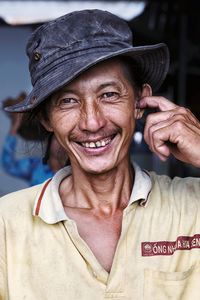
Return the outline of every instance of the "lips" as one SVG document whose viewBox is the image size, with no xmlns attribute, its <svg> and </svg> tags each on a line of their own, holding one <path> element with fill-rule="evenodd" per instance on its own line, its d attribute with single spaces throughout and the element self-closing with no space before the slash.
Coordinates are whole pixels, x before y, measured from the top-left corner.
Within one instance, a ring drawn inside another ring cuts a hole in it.
<svg viewBox="0 0 200 300">
<path fill-rule="evenodd" d="M 115 135 L 112 135 L 112 136 L 101 139 L 95 141 L 91 141 L 79 142 L 80 145 L 85 148 L 99 148 L 104 147 L 110 143 L 113 139 Z"/>
</svg>

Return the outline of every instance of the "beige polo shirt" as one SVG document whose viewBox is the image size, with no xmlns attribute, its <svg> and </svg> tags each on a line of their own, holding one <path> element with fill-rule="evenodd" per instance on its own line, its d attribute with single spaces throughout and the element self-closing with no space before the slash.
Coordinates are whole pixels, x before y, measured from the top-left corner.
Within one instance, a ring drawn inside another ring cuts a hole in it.
<svg viewBox="0 0 200 300">
<path fill-rule="evenodd" d="M 63 178 L 70 175 L 71 171 L 68 166 L 56 174 L 52 180 L 40 185 L 10 194 L 0 199 L 0 300 L 37 300 L 61 300 L 68 299 L 72 300 L 129 299 L 163 300 L 168 299 L 193 300 L 200 299 L 199 285 L 200 279 L 200 179 L 184 179 L 176 178 L 172 180 L 166 176 L 161 176 L 151 173 L 149 177 L 146 173 L 135 167 L 136 174 L 134 186 L 129 203 L 123 213 L 122 230 L 110 274 L 106 272 L 99 263 L 87 245 L 79 236 L 75 222 L 67 217 L 63 208 L 58 192 L 59 185 Z"/>
</svg>

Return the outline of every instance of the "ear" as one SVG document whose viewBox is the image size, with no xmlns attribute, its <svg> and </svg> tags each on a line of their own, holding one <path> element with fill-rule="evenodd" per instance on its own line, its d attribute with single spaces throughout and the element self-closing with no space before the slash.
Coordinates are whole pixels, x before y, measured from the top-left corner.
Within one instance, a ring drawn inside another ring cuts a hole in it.
<svg viewBox="0 0 200 300">
<path fill-rule="evenodd" d="M 150 85 L 148 84 L 143 84 L 142 91 L 139 98 L 136 102 L 135 114 L 135 118 L 138 119 L 142 118 L 142 117 L 144 113 L 144 109 L 141 109 L 136 106 L 138 106 L 138 102 L 139 102 L 141 98 L 145 97 L 152 96 L 152 89 Z"/>
<path fill-rule="evenodd" d="M 43 118 L 40 118 L 40 122 L 43 126 L 48 132 L 53 132 L 53 129 L 50 124 L 50 121 Z"/>
</svg>

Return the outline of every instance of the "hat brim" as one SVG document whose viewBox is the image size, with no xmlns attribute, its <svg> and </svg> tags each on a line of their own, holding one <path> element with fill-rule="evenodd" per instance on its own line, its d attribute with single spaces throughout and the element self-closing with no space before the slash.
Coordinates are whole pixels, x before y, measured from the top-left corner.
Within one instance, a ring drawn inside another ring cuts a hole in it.
<svg viewBox="0 0 200 300">
<path fill-rule="evenodd" d="M 133 47 L 126 48 L 122 50 L 113 52 L 112 50 L 104 52 L 101 48 L 101 52 L 96 51 L 90 54 L 86 53 L 81 56 L 80 54 L 76 57 L 66 60 L 63 57 L 63 61 L 50 70 L 48 73 L 35 83 L 33 89 L 27 97 L 21 102 L 12 106 L 6 107 L 5 110 L 11 112 L 23 112 L 32 110 L 53 93 L 55 92 L 70 82 L 89 68 L 105 60 L 119 56 L 127 56 L 132 58 L 138 63 L 141 73 L 141 77 L 144 83 L 148 83 L 152 88 L 153 92 L 157 91 L 165 79 L 169 66 L 169 54 L 167 46 L 163 43 L 153 45 Z"/>
</svg>

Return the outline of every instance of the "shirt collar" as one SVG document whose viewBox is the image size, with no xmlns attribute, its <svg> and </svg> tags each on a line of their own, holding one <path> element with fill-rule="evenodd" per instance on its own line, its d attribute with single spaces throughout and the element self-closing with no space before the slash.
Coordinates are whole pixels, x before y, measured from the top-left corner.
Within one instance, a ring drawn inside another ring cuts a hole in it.
<svg viewBox="0 0 200 300">
<path fill-rule="evenodd" d="M 59 186 L 62 180 L 66 177 L 70 175 L 71 175 L 71 168 L 72 167 L 68 166 L 60 170 L 53 176 L 52 180 L 49 180 L 44 183 L 43 187 L 40 191 L 36 197 L 34 206 L 33 211 L 33 215 L 36 216 L 40 217 L 43 221 L 49 224 L 53 224 L 58 222 L 63 221 L 68 219 L 64 209 L 62 203 L 61 199 L 59 195 Z"/>
<path fill-rule="evenodd" d="M 147 171 L 143 170 L 135 163 L 133 163 L 134 168 L 135 172 L 135 176 L 134 183 L 130 198 L 128 205 L 128 206 L 135 202 L 139 200 L 141 200 L 140 203 L 141 206 L 145 206 L 147 201 L 147 199 L 152 187 L 152 184 L 150 176 Z"/>
<path fill-rule="evenodd" d="M 45 222 L 49 224 L 54 224 L 61 221 L 68 220 L 70 219 L 67 216 L 63 207 L 61 199 L 59 195 L 59 186 L 62 180 L 67 176 L 71 175 L 71 167 L 67 166 L 57 172 L 51 180 L 47 180 L 43 185 L 42 190 L 37 194 L 33 210 L 33 215 L 41 218 Z M 137 165 L 138 164 L 133 163 L 135 174 L 134 186 L 133 187 L 128 205 L 129 206 L 136 201 L 141 200 L 139 205 L 145 206 L 146 202 L 147 202 L 147 198 L 152 186 L 150 176 Z"/>
</svg>

